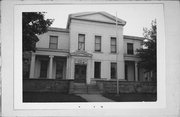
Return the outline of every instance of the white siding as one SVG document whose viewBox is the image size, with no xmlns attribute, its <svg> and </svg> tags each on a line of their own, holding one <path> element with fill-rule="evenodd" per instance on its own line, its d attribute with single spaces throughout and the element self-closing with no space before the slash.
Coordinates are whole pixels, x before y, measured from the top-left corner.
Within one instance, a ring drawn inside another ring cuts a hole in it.
<svg viewBox="0 0 180 117">
<path fill-rule="evenodd" d="M 69 50 L 69 33 L 61 32 L 52 31 L 48 31 L 48 32 L 38 36 L 39 38 L 39 40 L 36 45 L 37 48 L 49 48 L 49 42 L 50 36 L 58 36 L 58 49 L 62 49 Z"/>
<path fill-rule="evenodd" d="M 136 54 L 136 50 L 142 47 L 141 44 L 142 42 L 139 40 L 125 39 L 124 40 L 124 54 L 127 54 L 127 43 L 133 43 L 134 54 Z"/>
</svg>

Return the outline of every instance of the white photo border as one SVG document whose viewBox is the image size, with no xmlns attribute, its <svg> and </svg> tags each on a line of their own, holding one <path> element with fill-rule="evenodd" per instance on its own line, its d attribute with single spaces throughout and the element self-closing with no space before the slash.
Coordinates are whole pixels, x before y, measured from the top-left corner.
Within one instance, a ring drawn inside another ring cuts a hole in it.
<svg viewBox="0 0 180 117">
<path fill-rule="evenodd" d="M 96 103 L 94 102 L 86 103 L 88 102 L 74 103 L 57 103 L 59 102 L 51 103 L 23 103 L 22 98 L 22 80 L 23 82 L 22 73 L 22 12 L 30 12 L 37 11 L 42 11 L 42 9 L 44 9 L 39 7 L 37 10 L 37 7 L 31 8 L 27 7 L 30 5 L 46 5 L 49 3 L 36 3 L 38 4 L 24 3 L 20 2 L 20 3 L 14 5 L 14 37 L 13 41 L 14 45 L 14 56 L 13 54 L 14 60 L 14 79 L 13 77 L 14 83 L 14 110 L 32 110 L 37 109 L 44 110 L 48 109 L 49 110 L 57 110 L 62 109 L 60 110 L 69 109 L 121 109 L 150 109 L 165 108 L 166 106 L 166 94 L 165 90 L 166 90 L 165 63 L 165 32 L 164 19 L 164 15 L 163 13 L 159 16 L 160 20 L 159 22 L 157 19 L 157 31 L 158 33 L 157 38 L 161 40 L 157 40 L 157 101 L 155 102 L 110 102 L 112 103 L 100 102 Z M 105 5 L 112 4 L 159 4 L 162 8 L 162 12 L 163 12 L 164 8 L 164 4 L 160 2 L 154 3 L 148 3 L 142 2 L 144 3 L 130 2 L 92 2 L 75 2 L 74 4 L 80 4 L 78 5 L 85 4 L 107 4 Z M 71 1 L 71 3 L 65 2 L 56 2 L 58 3 L 53 3 L 55 4 L 64 5 L 73 4 Z M 52 2 L 48 4 L 53 5 Z"/>
</svg>

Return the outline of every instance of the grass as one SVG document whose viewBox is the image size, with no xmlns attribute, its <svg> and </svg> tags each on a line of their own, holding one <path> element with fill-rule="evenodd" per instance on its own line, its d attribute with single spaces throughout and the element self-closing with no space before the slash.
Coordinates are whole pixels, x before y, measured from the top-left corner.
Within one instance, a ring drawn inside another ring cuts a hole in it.
<svg viewBox="0 0 180 117">
<path fill-rule="evenodd" d="M 129 94 L 123 93 L 118 95 L 116 94 L 103 94 L 104 97 L 111 99 L 117 102 L 130 102 L 137 101 L 135 102 L 148 101 L 156 101 L 157 99 L 157 95 L 155 94 L 145 93 L 141 94 L 143 93 L 131 93 Z"/>
<path fill-rule="evenodd" d="M 79 96 L 77 96 L 73 94 L 65 94 L 54 92 L 23 92 L 23 102 L 87 102 L 87 101 Z"/>
</svg>

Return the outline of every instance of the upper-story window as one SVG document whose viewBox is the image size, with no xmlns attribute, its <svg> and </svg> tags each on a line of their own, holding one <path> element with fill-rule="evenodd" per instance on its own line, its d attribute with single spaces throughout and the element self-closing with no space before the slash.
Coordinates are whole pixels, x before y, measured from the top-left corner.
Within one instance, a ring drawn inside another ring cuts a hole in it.
<svg viewBox="0 0 180 117">
<path fill-rule="evenodd" d="M 85 34 L 79 34 L 78 37 L 78 50 L 85 50 Z"/>
<path fill-rule="evenodd" d="M 96 34 L 95 39 L 95 51 L 97 52 L 101 52 L 101 36 L 97 36 Z"/>
<path fill-rule="evenodd" d="M 116 53 L 117 49 L 117 46 L 116 37 L 111 37 L 111 53 Z"/>
<path fill-rule="evenodd" d="M 133 55 L 134 54 L 133 43 L 127 43 L 127 54 Z"/>
<path fill-rule="evenodd" d="M 57 49 L 58 45 L 58 36 L 50 36 L 49 47 L 49 48 L 53 49 Z"/>
</svg>

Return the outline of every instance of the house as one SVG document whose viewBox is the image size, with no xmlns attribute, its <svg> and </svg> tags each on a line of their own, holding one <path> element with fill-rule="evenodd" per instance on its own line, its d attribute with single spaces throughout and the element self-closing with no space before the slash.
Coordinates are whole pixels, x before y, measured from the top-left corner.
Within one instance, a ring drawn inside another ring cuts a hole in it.
<svg viewBox="0 0 180 117">
<path fill-rule="evenodd" d="M 30 79 L 74 79 L 74 82 L 91 84 L 93 81 L 100 80 L 114 80 L 118 79 L 124 81 L 144 81 L 145 79 L 144 73 L 142 69 L 138 67 L 138 62 L 141 60 L 135 54 L 137 49 L 142 47 L 142 41 L 145 39 L 141 37 L 123 35 L 123 29 L 126 24 L 125 21 L 105 12 L 85 12 L 81 13 L 70 14 L 68 18 L 67 25 L 65 29 L 61 28 L 57 28 L 49 27 L 48 32 L 41 35 L 39 35 L 39 41 L 36 45 L 38 51 L 31 53 L 30 76 L 29 74 Z"/>
</svg>

